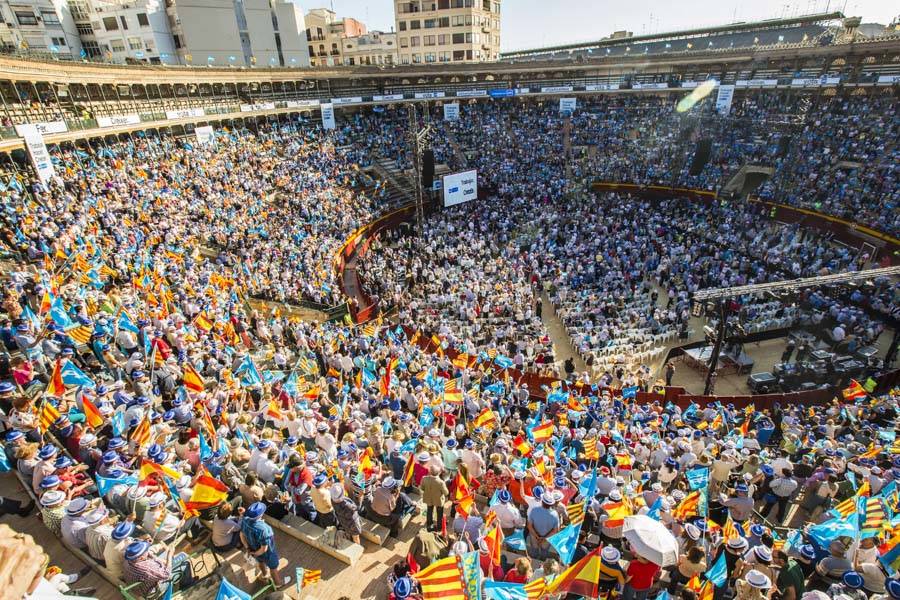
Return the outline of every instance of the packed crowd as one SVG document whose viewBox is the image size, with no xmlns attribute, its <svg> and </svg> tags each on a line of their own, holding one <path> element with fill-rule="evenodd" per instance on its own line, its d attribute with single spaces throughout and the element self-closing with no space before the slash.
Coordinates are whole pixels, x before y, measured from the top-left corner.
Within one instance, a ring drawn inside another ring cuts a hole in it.
<svg viewBox="0 0 900 600">
<path fill-rule="evenodd" d="M 453 208 L 428 221 L 423 240 L 384 236 L 361 267 L 366 285 L 398 307 L 400 320 L 418 331 L 380 320 L 365 326 L 301 322 L 252 299 L 340 301 L 331 261 L 344 239 L 384 207 L 366 193 L 357 165 L 371 158 L 364 144 L 392 138 L 390 121 L 354 119 L 332 134 L 296 124 L 220 134 L 214 147 L 195 147 L 170 137 L 136 138 L 94 154 L 54 153 L 61 182 L 4 192 L 3 241 L 16 266 L 9 268 L 0 334 L 0 402 L 7 460 L 38 503 L 46 527 L 144 597 L 194 584 L 195 566 L 180 544 L 210 531 L 210 546 L 247 552 L 260 577 L 288 583 L 268 518 L 293 514 L 359 543 L 365 518 L 400 536 L 407 516 L 424 511 L 427 526 L 416 535 L 408 559 L 393 565 L 389 579 L 394 599 L 427 597 L 432 570 L 457 567 L 461 584 L 557 597 L 615 592 L 640 600 L 658 588 L 688 600 L 718 598 L 812 600 L 880 594 L 900 599 L 896 427 L 898 393 L 854 384 L 827 406 L 759 409 L 636 401 L 639 393 L 653 391 L 653 377 L 642 367 L 615 369 L 596 355 L 596 372 L 529 390 L 521 369 L 555 363 L 540 315 L 545 291 L 585 354 L 609 347 L 627 357 L 641 343 L 685 324 L 690 294 L 696 289 L 860 267 L 858 256 L 797 228 L 772 225 L 743 205 L 715 204 L 702 211 L 679 199 L 650 204 L 620 197 L 568 199 L 563 126 L 548 108 L 525 104 L 511 115 L 493 105 L 467 105 L 462 122 L 449 126 L 467 158 L 476 162 L 495 200 Z M 830 329 L 871 341 L 884 327 L 859 305 L 892 309 L 897 285 L 883 280 L 863 299 L 813 292 L 801 300 Z M 465 122 L 467 117 L 497 138 L 484 142 Z M 638 530 L 654 531 L 653 545 Z"/>
</svg>

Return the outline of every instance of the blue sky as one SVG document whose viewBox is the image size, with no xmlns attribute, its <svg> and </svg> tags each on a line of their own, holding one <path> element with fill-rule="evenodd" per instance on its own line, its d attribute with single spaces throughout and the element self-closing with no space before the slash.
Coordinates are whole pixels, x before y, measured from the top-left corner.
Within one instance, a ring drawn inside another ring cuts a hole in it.
<svg viewBox="0 0 900 600">
<path fill-rule="evenodd" d="M 865 22 L 889 23 L 897 14 L 897 4 L 888 0 L 850 0 L 838 2 L 834 0 L 800 0 L 789 2 L 774 0 L 658 0 L 626 0 L 619 2 L 600 0 L 502 0 L 501 44 L 503 50 L 509 50 L 598 39 L 618 30 L 628 29 L 636 35 L 696 27 L 787 16 L 838 9 L 848 16 L 862 16 Z M 333 6 L 339 16 L 350 16 L 363 21 L 372 29 L 390 30 L 394 22 L 392 0 L 294 0 L 307 11 L 312 8 Z"/>
</svg>

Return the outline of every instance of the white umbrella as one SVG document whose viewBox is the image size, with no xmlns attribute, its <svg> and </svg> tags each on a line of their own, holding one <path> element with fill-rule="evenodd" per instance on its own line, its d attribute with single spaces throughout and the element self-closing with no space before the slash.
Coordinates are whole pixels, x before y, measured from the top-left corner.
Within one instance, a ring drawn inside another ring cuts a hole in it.
<svg viewBox="0 0 900 600">
<path fill-rule="evenodd" d="M 671 566 L 677 563 L 679 553 L 677 540 L 671 532 L 661 523 L 645 515 L 625 516 L 623 530 L 623 536 L 631 545 L 634 553 L 661 567 Z"/>
</svg>

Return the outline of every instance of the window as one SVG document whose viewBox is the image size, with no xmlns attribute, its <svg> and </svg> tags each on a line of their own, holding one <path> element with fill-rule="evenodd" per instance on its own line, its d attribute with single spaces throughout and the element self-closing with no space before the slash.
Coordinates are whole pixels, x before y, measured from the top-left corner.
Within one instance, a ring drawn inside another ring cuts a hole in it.
<svg viewBox="0 0 900 600">
<path fill-rule="evenodd" d="M 410 63 L 410 59 L 409 55 L 405 54 L 401 56 L 401 63 L 405 65 Z"/>
<path fill-rule="evenodd" d="M 45 25 L 60 25 L 60 21 L 58 15 L 53 11 L 41 11 L 41 16 L 43 21 Z"/>
<path fill-rule="evenodd" d="M 407 48 L 409 45 L 408 38 L 404 37 L 400 37 L 400 47 L 403 48 Z"/>
<path fill-rule="evenodd" d="M 421 29 L 421 22 L 418 20 L 413 20 L 411 21 L 410 22 L 410 29 L 415 30 Z"/>
<path fill-rule="evenodd" d="M 425 62 L 427 63 L 431 63 L 436 62 L 436 55 L 433 53 L 426 53 L 425 56 Z"/>
<path fill-rule="evenodd" d="M 181 49 L 183 46 L 180 35 L 175 34 L 173 37 L 174 45 L 176 49 Z"/>
<path fill-rule="evenodd" d="M 104 27 L 106 31 L 114 31 L 119 29 L 118 22 L 115 17 L 104 17 L 103 19 Z"/>
<path fill-rule="evenodd" d="M 124 42 L 118 39 L 114 39 L 109 42 L 112 52 L 123 52 L 125 49 Z"/>
<path fill-rule="evenodd" d="M 456 61 L 461 61 L 465 59 L 465 51 L 454 51 L 453 54 L 453 60 Z"/>
<path fill-rule="evenodd" d="M 94 33 L 93 29 L 90 24 L 77 24 L 76 28 L 79 35 L 91 35 Z"/>
<path fill-rule="evenodd" d="M 51 38 L 53 46 L 67 46 L 65 38 L 61 37 L 53 37 Z"/>
<path fill-rule="evenodd" d="M 498 2 L 494 2 L 493 5 L 493 12 L 499 14 L 501 11 L 500 7 L 501 7 L 500 3 Z"/>
<path fill-rule="evenodd" d="M 120 18 L 123 30 L 127 30 L 128 28 L 127 21 L 124 15 L 120 16 Z"/>
<path fill-rule="evenodd" d="M 149 26 L 149 21 L 148 17 L 146 13 L 138 13 L 137 16 L 138 25 L 144 27 Z"/>
<path fill-rule="evenodd" d="M 410 46 L 413 47 L 418 47 L 420 44 L 420 40 L 419 36 L 412 36 L 410 39 Z"/>
<path fill-rule="evenodd" d="M 438 0 L 438 9 L 441 10 L 445 10 L 450 8 L 450 0 Z"/>
<path fill-rule="evenodd" d="M 473 41 L 473 34 L 471 33 L 466 33 L 465 36 L 465 42 L 468 43 L 472 43 Z"/>
<path fill-rule="evenodd" d="M 399 31 L 406 31 L 407 29 L 407 22 L 405 21 L 400 21 L 398 27 L 399 27 Z"/>
<path fill-rule="evenodd" d="M 425 19 L 424 22 L 424 28 L 428 29 L 429 28 L 435 28 L 437 25 L 437 19 Z"/>
<path fill-rule="evenodd" d="M 139 37 L 129 37 L 128 42 L 129 48 L 134 51 L 138 51 L 142 50 L 143 46 L 143 40 Z"/>
<path fill-rule="evenodd" d="M 427 46 L 432 46 L 436 45 L 436 36 L 432 35 L 426 35 L 428 36 L 424 36 L 424 45 Z"/>
<path fill-rule="evenodd" d="M 443 51 L 439 53 L 439 58 L 440 62 L 449 62 L 451 59 L 451 52 L 447 51 Z"/>
<path fill-rule="evenodd" d="M 439 20 L 439 27 L 449 27 L 450 25 L 450 18 L 448 17 L 441 17 Z"/>
<path fill-rule="evenodd" d="M 451 36 L 447 34 L 441 34 L 439 35 L 438 36 L 438 45 L 444 45 L 448 44 L 450 39 L 451 39 Z"/>
<path fill-rule="evenodd" d="M 451 22 L 453 27 L 459 26 L 463 26 L 465 23 L 464 15 L 456 15 L 451 17 Z"/>
<path fill-rule="evenodd" d="M 415 64 L 421 63 L 421 55 L 417 54 L 413 54 L 412 57 L 412 62 Z"/>
<path fill-rule="evenodd" d="M 83 2 L 72 0 L 69 4 L 70 10 L 74 19 L 79 20 L 86 20 L 90 18 L 85 5 Z"/>
<path fill-rule="evenodd" d="M 308 47 L 308 52 L 310 56 L 314 56 L 315 54 L 314 48 L 311 46 Z"/>
<path fill-rule="evenodd" d="M 456 33 L 452 34 L 452 43 L 455 44 L 460 44 L 465 43 L 465 34 L 461 33 Z"/>
<path fill-rule="evenodd" d="M 153 43 L 151 40 L 145 40 L 145 50 L 148 52 L 154 52 L 154 48 Z"/>
<path fill-rule="evenodd" d="M 94 57 L 100 56 L 101 52 L 100 51 L 99 44 L 95 41 L 83 41 L 82 46 L 87 56 Z"/>
<path fill-rule="evenodd" d="M 29 11 L 15 11 L 16 19 L 20 25 L 37 25 L 38 23 L 37 19 L 33 12 Z"/>
</svg>

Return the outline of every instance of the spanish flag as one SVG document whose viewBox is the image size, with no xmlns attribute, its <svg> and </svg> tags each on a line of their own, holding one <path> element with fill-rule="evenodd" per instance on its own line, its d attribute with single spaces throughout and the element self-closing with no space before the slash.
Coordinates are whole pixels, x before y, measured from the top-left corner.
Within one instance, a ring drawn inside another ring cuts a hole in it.
<svg viewBox="0 0 900 600">
<path fill-rule="evenodd" d="M 697 516 L 701 514 L 701 490 L 696 490 L 687 495 L 672 512 L 672 516 L 679 520 L 683 520 L 693 516 Z"/>
<path fill-rule="evenodd" d="M 157 464 L 157 463 L 144 459 L 141 464 L 139 472 L 139 481 L 143 481 L 153 474 L 157 474 L 167 476 L 176 481 L 183 475 L 169 467 Z"/>
<path fill-rule="evenodd" d="M 496 417 L 492 411 L 488 406 L 473 420 L 473 426 L 477 428 L 480 427 L 489 427 L 493 428 L 497 424 Z"/>
<path fill-rule="evenodd" d="M 269 402 L 266 412 L 266 417 L 275 420 L 279 420 L 283 419 L 282 414 L 277 402 L 273 400 Z"/>
<path fill-rule="evenodd" d="M 537 445 L 541 444 L 547 441 L 552 437 L 553 429 L 553 425 L 552 421 L 547 421 L 531 429 L 531 433 L 534 444 Z"/>
<path fill-rule="evenodd" d="M 513 444 L 516 450 L 518 450 L 523 456 L 527 456 L 531 454 L 533 450 L 533 448 L 529 442 L 522 435 L 518 435 L 513 441 Z"/>
<path fill-rule="evenodd" d="M 483 537 L 487 547 L 487 554 L 490 558 L 492 565 L 500 565 L 501 563 L 502 546 L 504 538 L 501 528 L 497 525 Z"/>
<path fill-rule="evenodd" d="M 193 322 L 197 328 L 202 330 L 207 333 L 212 330 L 213 324 L 205 315 L 205 313 L 201 312 L 195 318 Z"/>
<path fill-rule="evenodd" d="M 598 583 L 600 572 L 601 559 L 600 554 L 601 548 L 598 547 L 553 579 L 546 587 L 544 591 L 544 595 L 551 595 L 565 593 L 588 598 L 594 598 L 598 596 Z"/>
<path fill-rule="evenodd" d="M 104 420 L 96 406 L 87 398 L 83 397 L 82 401 L 83 409 L 86 419 L 88 425 L 95 429 L 102 427 Z"/>
<path fill-rule="evenodd" d="M 229 489 L 225 484 L 209 475 L 204 473 L 199 476 L 196 480 L 190 500 L 185 503 L 185 507 L 186 511 L 197 511 L 216 506 L 226 499 L 229 491 Z"/>
<path fill-rule="evenodd" d="M 462 404 L 464 400 L 464 396 L 462 391 L 458 389 L 449 390 L 445 389 L 443 396 L 444 401 L 449 404 Z"/>
<path fill-rule="evenodd" d="M 460 353 L 451 361 L 453 365 L 460 369 L 464 369 L 468 366 L 469 360 L 469 355 L 465 353 Z"/>
<path fill-rule="evenodd" d="M 631 470 L 632 466 L 632 460 L 630 454 L 626 452 L 622 452 L 615 455 L 618 470 Z"/>
<path fill-rule="evenodd" d="M 183 370 L 183 384 L 189 391 L 197 393 L 201 392 L 205 390 L 205 385 L 203 379 L 189 362 L 185 362 Z"/>
<path fill-rule="evenodd" d="M 367 447 L 360 459 L 358 472 L 363 474 L 363 476 L 367 481 L 374 472 L 375 468 L 374 462 L 372 461 L 373 451 L 371 447 Z"/>
<path fill-rule="evenodd" d="M 45 389 L 44 393 L 49 396 L 58 398 L 62 398 L 65 393 L 65 387 L 62 379 L 61 368 L 61 361 L 57 358 L 50 380 Z"/>
</svg>

